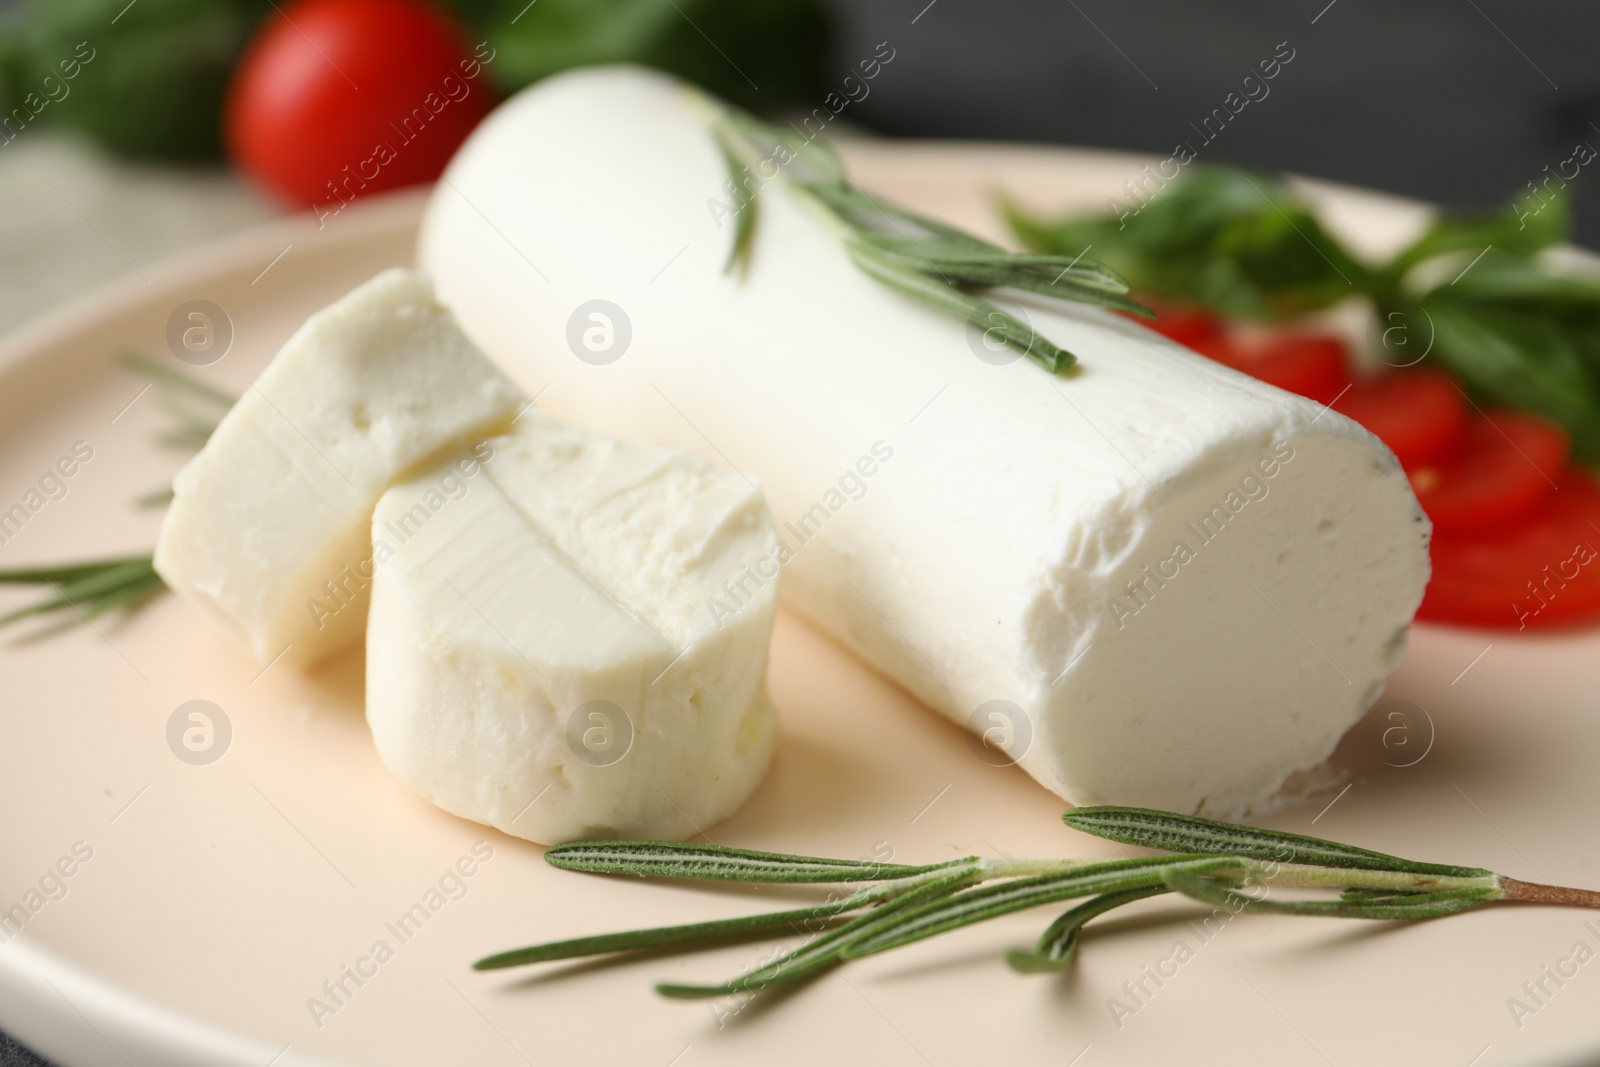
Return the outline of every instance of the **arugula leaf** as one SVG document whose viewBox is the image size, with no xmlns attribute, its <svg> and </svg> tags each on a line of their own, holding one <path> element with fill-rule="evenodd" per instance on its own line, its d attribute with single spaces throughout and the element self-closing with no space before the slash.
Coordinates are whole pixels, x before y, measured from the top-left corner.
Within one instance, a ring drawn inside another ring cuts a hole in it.
<svg viewBox="0 0 1600 1067">
<path fill-rule="evenodd" d="M 1095 257 L 1128 279 L 1135 291 L 1210 307 L 1230 315 L 1255 319 L 1275 319 L 1320 309 L 1365 287 L 1369 274 L 1277 177 L 1226 167 L 1193 169 L 1153 196 L 1137 213 L 1041 221 L 1009 202 L 1002 205 L 1008 222 L 1025 245 L 1036 251 L 1076 257 L 1091 246 Z"/>
<path fill-rule="evenodd" d="M 1384 265 L 1360 266 L 1319 223 L 1310 208 L 1278 180 L 1229 168 L 1195 167 L 1134 212 L 1043 221 L 1007 203 L 1006 216 L 1020 240 L 1035 250 L 1073 256 L 1092 244 L 1093 254 L 1127 277 L 1135 291 L 1202 306 L 1232 317 L 1267 320 L 1316 310 L 1348 295 L 1364 297 L 1385 326 L 1399 322 L 1431 359 L 1454 372 L 1478 402 L 1524 409 L 1559 423 L 1570 435 L 1578 459 L 1600 465 L 1600 280 L 1560 267 L 1541 253 L 1570 236 L 1570 198 L 1562 191 L 1487 212 L 1440 212 L 1421 235 Z M 1419 279 L 1423 266 L 1442 266 L 1448 282 L 1432 283 Z"/>
<path fill-rule="evenodd" d="M 1477 252 L 1491 247 L 1502 252 L 1527 254 L 1543 250 L 1567 238 L 1571 231 L 1572 221 L 1569 196 L 1562 191 L 1536 211 L 1521 211 L 1515 203 L 1490 212 L 1442 213 L 1415 242 L 1399 253 L 1383 273 L 1392 284 L 1397 284 L 1411 267 L 1433 257 L 1456 252 Z"/>
<path fill-rule="evenodd" d="M 1600 324 L 1565 321 L 1532 299 L 1475 299 L 1467 293 L 1453 293 L 1444 285 L 1402 310 L 1407 322 L 1429 322 L 1434 332 L 1434 357 L 1457 374 L 1473 394 L 1494 402 L 1535 413 L 1560 424 L 1573 439 L 1573 452 L 1583 462 L 1600 462 Z"/>
</svg>

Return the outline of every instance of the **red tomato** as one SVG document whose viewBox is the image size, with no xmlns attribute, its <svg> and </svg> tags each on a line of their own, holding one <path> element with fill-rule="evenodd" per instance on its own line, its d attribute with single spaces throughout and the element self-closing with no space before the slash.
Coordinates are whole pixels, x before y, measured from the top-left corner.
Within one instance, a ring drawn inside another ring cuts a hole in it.
<svg viewBox="0 0 1600 1067">
<path fill-rule="evenodd" d="M 1158 313 L 1154 320 L 1143 316 L 1129 315 L 1136 321 L 1150 329 L 1186 347 L 1194 348 L 1198 345 L 1221 337 L 1225 329 L 1223 321 L 1207 311 L 1176 305 L 1169 305 L 1139 296 L 1139 301 Z"/>
<path fill-rule="evenodd" d="M 1463 439 L 1469 409 L 1451 376 L 1433 371 L 1390 372 L 1370 381 L 1357 382 L 1333 405 L 1333 409 L 1353 419 L 1384 441 L 1407 471 L 1446 459 Z"/>
<path fill-rule="evenodd" d="M 336 211 L 355 196 L 435 180 L 460 143 L 491 107 L 491 92 L 484 66 L 493 53 L 476 57 L 461 33 L 435 9 L 417 0 L 301 0 L 268 17 L 237 68 L 227 101 L 225 134 L 233 160 L 242 171 L 292 203 L 324 213 Z"/>
<path fill-rule="evenodd" d="M 1436 534 L 1431 547 L 1433 574 L 1417 617 L 1436 621 L 1518 630 L 1600 617 L 1600 485 L 1584 470 L 1571 466 L 1558 478 L 1558 486 L 1532 514 L 1508 530 L 1485 534 Z"/>
<path fill-rule="evenodd" d="M 1352 380 L 1345 341 L 1336 335 L 1280 332 L 1257 338 L 1220 337 L 1194 346 L 1198 352 L 1268 383 L 1322 403 L 1330 403 Z"/>
<path fill-rule="evenodd" d="M 1411 471 L 1413 488 L 1438 533 L 1486 531 L 1513 525 L 1545 501 L 1568 458 L 1569 442 L 1564 432 L 1554 425 L 1529 414 L 1507 410 L 1494 410 L 1469 417 L 1457 451 L 1438 465 Z"/>
</svg>

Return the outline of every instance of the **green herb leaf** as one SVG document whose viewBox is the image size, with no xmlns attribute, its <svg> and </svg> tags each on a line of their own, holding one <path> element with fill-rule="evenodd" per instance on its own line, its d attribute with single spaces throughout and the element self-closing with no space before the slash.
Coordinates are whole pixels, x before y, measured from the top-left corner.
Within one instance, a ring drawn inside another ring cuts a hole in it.
<svg viewBox="0 0 1600 1067">
<path fill-rule="evenodd" d="M 705 999 L 758 991 L 776 985 L 808 978 L 840 962 L 851 945 L 902 923 L 904 916 L 926 900 L 945 897 L 982 879 L 979 860 L 968 858 L 949 868 L 911 881 L 893 898 L 872 911 L 849 921 L 814 938 L 798 948 L 754 970 L 716 986 L 698 986 L 675 983 L 658 983 L 656 989 L 660 994 L 676 999 Z"/>
<path fill-rule="evenodd" d="M 1170 892 L 1165 884 L 1136 887 L 1102 894 L 1068 910 L 1046 929 L 1033 950 L 1008 950 L 1005 956 L 1007 964 L 1020 974 L 1054 973 L 1067 969 L 1075 957 L 1082 927 L 1094 918 L 1129 903 Z"/>
<path fill-rule="evenodd" d="M 873 899 L 869 893 L 860 893 L 839 900 L 822 902 L 809 907 L 729 919 L 576 938 L 537 945 L 484 957 L 473 964 L 474 970 L 491 970 L 536 963 L 606 954 L 681 946 L 706 946 L 727 941 L 766 936 L 775 933 L 801 933 L 842 913 L 863 907 Z"/>
<path fill-rule="evenodd" d="M 1524 210 L 1515 203 L 1491 212 L 1441 213 L 1420 237 L 1396 256 L 1385 273 L 1396 281 L 1414 265 L 1438 256 L 1458 252 L 1476 253 L 1491 247 L 1503 252 L 1533 253 L 1565 240 L 1571 230 L 1570 197 L 1564 192 L 1552 194 L 1539 211 Z"/>
<path fill-rule="evenodd" d="M 1327 840 L 1136 807 L 1102 806 L 1074 808 L 1064 813 L 1062 819 L 1069 827 L 1109 840 L 1172 852 L 1228 855 L 1272 863 L 1312 865 L 1335 868 L 1386 871 L 1446 877 L 1482 877 L 1493 873 L 1482 869 L 1416 862 Z"/>
<path fill-rule="evenodd" d="M 855 958 L 891 950 L 947 931 L 1036 906 L 1087 896 L 1162 885 L 1169 870 L 1178 869 L 1209 873 L 1243 871 L 1236 860 L 1201 857 L 1162 857 L 1145 860 L 1109 861 L 1062 872 L 1012 879 L 950 895 L 949 899 L 928 903 L 907 912 L 892 927 L 860 939 L 843 950 L 844 958 Z"/>
<path fill-rule="evenodd" d="M 127 156 L 184 160 L 222 159 L 222 108 L 236 60 L 260 21 L 274 11 L 267 0 L 91 0 L 38 0 L 16 6 L 0 24 L 1 113 L 9 115 L 31 95 L 43 102 L 50 84 L 67 86 L 64 95 L 37 106 L 38 122 L 83 132 L 108 149 Z M 62 80 L 67 69 L 77 73 Z"/>
<path fill-rule="evenodd" d="M 1118 214 L 1043 220 L 1008 202 L 1004 208 L 1012 228 L 1029 248 L 1062 256 L 1091 250 L 1126 277 L 1136 291 L 1208 308 L 1228 316 L 1268 320 L 1315 311 L 1350 295 L 1370 302 L 1387 339 L 1397 325 L 1404 328 L 1406 349 L 1390 351 L 1407 365 L 1425 355 L 1459 375 L 1478 402 L 1516 407 L 1558 422 L 1572 437 L 1578 459 L 1600 465 L 1600 281 L 1556 264 L 1539 253 L 1567 237 L 1571 227 L 1570 198 L 1565 192 L 1545 190 L 1491 212 L 1440 212 L 1418 239 L 1383 265 L 1363 266 L 1324 229 L 1309 206 L 1283 182 L 1265 175 L 1218 167 L 1193 167 L 1170 184 L 1141 193 L 1146 203 L 1124 202 Z M 1418 276 L 1438 278 L 1441 267 L 1448 281 L 1422 292 Z"/>
<path fill-rule="evenodd" d="M 714 845 L 648 841 L 572 842 L 548 848 L 544 858 L 552 865 L 566 870 L 645 877 L 775 883 L 810 883 L 868 881 L 907 877 L 950 866 L 914 867 L 745 850 Z"/>
<path fill-rule="evenodd" d="M 0 571 L 0 583 L 46 585 L 52 591 L 45 599 L 0 616 L 0 627 L 34 615 L 70 611 L 80 619 L 91 619 L 114 608 L 133 605 L 160 591 L 165 586 L 154 570 L 152 556 L 137 556 L 57 566 Z"/>
<path fill-rule="evenodd" d="M 989 333 L 1052 373 L 1057 373 L 1076 362 L 1073 355 L 1049 341 L 1000 307 L 970 295 L 927 273 L 906 267 L 890 258 L 879 249 L 852 240 L 847 246 L 852 259 L 865 273 L 888 286 L 958 316 L 981 331 Z"/>
<path fill-rule="evenodd" d="M 1490 252 L 1454 281 L 1435 287 L 1409 304 L 1384 309 L 1390 320 L 1404 323 L 1420 344 L 1432 339 L 1432 356 L 1461 377 L 1472 394 L 1487 403 L 1505 405 L 1533 412 L 1560 424 L 1571 436 L 1578 459 L 1600 464 L 1600 281 L 1558 272 L 1539 260 Z"/>
<path fill-rule="evenodd" d="M 717 985 L 657 984 L 658 993 L 678 1000 L 742 995 L 811 978 L 840 963 L 893 949 L 991 918 L 1062 900 L 1090 897 L 1055 920 L 1031 951 L 1013 950 L 1005 955 L 1012 968 L 1023 973 L 1059 972 L 1071 962 L 1084 924 L 1119 906 L 1174 891 L 1215 906 L 1299 915 L 1398 920 L 1429 919 L 1504 900 L 1600 909 L 1600 892 L 1520 882 L 1482 869 L 1419 863 L 1328 841 L 1138 808 L 1078 808 L 1063 816 L 1070 825 L 1115 840 L 1176 851 L 1177 855 L 1090 861 L 964 858 L 939 864 L 910 867 L 667 842 L 604 842 L 563 844 L 547 851 L 551 863 L 571 869 L 658 877 L 787 882 L 875 880 L 876 884 L 847 897 L 797 909 L 719 921 L 570 939 L 485 957 L 473 966 L 488 969 L 614 952 L 656 948 L 686 949 L 803 927 L 817 936 L 755 969 Z M 1336 899 L 1287 901 L 1253 897 L 1237 889 L 1250 885 L 1340 891 Z M 851 910 L 862 913 L 835 923 Z"/>
<path fill-rule="evenodd" d="M 1008 200 L 1001 205 L 1010 227 L 1028 248 L 1072 257 L 1090 250 L 1142 293 L 1208 306 L 1228 314 L 1255 319 L 1275 319 L 1321 309 L 1365 287 L 1369 272 L 1324 228 L 1310 210 L 1276 177 L 1227 167 L 1204 167 L 1191 170 L 1149 195 L 1143 206 L 1127 201 L 1118 215 L 1076 217 L 1047 222 Z"/>
<path fill-rule="evenodd" d="M 496 53 L 484 72 L 507 93 L 568 68 L 603 64 L 634 63 L 670 71 L 723 97 L 771 107 L 795 100 L 815 107 L 830 88 L 824 79 L 831 26 L 825 7 L 812 0 L 537 0 L 445 0 L 472 27 L 475 41 L 485 37 Z"/>
<path fill-rule="evenodd" d="M 1016 316 L 972 294 L 973 290 L 1015 289 L 1066 301 L 1111 307 L 1146 315 L 1151 311 L 1127 296 L 1128 282 L 1111 269 L 1078 256 L 1015 254 L 953 227 L 871 196 L 850 183 L 836 155 L 821 142 L 762 125 L 749 116 L 730 109 L 720 115 L 713 128 L 741 201 L 727 269 L 748 262 L 756 216 L 757 190 L 767 183 L 781 182 L 834 225 L 854 262 L 866 274 L 889 287 L 958 317 L 1055 374 L 1072 365 L 1075 357 L 1039 334 Z"/>
</svg>

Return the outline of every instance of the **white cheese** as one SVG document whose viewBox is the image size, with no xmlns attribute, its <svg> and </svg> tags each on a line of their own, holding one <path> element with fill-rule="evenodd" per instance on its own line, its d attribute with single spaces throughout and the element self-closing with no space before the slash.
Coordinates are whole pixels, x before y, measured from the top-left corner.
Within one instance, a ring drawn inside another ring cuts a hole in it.
<svg viewBox="0 0 1600 1067">
<path fill-rule="evenodd" d="M 519 392 L 463 335 L 423 277 L 397 269 L 380 275 L 306 321 L 222 421 L 202 451 L 179 473 L 155 553 L 155 567 L 169 587 L 209 610 L 258 660 L 308 664 L 337 650 L 362 633 L 371 571 L 370 517 L 377 498 L 399 474 L 454 442 L 506 425 L 524 402 Z"/>
<path fill-rule="evenodd" d="M 373 542 L 378 554 L 368 638 L 367 715 L 379 753 L 391 770 L 418 793 L 451 812 L 545 844 L 592 837 L 686 837 L 732 813 L 761 780 L 773 750 L 777 719 L 765 692 L 764 673 L 775 607 L 779 551 L 763 498 L 754 485 L 695 456 L 596 436 L 531 414 L 520 418 L 514 432 L 419 470 L 383 495 L 374 515 Z"/>
<path fill-rule="evenodd" d="M 419 255 L 475 340 L 550 411 L 588 427 L 687 448 L 761 477 L 792 561 L 785 566 L 785 596 L 832 635 L 948 717 L 981 730 L 1043 784 L 1077 803 L 1120 802 L 1235 817 L 1269 801 L 1293 772 L 1318 765 L 1373 701 L 1399 657 L 1428 573 L 1428 525 L 1390 452 L 1351 421 L 1194 355 L 1124 319 L 1091 308 L 1025 305 L 1035 327 L 1082 358 L 1079 370 L 1056 378 L 1023 358 L 1001 366 L 979 358 L 963 322 L 869 281 L 848 260 L 836 236 L 774 183 L 761 190 L 749 272 L 723 272 L 734 230 L 726 164 L 706 126 L 714 105 L 662 75 L 605 67 L 554 77 L 508 101 L 470 137 L 428 207 Z"/>
</svg>

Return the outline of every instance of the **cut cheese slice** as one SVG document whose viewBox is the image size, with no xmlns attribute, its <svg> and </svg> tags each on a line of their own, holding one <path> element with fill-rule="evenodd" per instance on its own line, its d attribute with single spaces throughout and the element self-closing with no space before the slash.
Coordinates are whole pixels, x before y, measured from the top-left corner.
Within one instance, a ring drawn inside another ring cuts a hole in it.
<svg viewBox="0 0 1600 1067">
<path fill-rule="evenodd" d="M 212 612 L 258 660 L 307 664 L 336 651 L 363 632 L 371 572 L 370 517 L 377 498 L 398 475 L 455 442 L 505 426 L 525 401 L 516 388 L 472 345 L 433 296 L 429 282 L 414 272 L 394 270 L 380 275 L 306 321 L 222 421 L 202 451 L 180 472 L 155 553 L 155 568 L 169 587 Z"/>
<path fill-rule="evenodd" d="M 974 730 L 1042 783 L 1075 802 L 1139 804 L 1231 818 L 1265 806 L 1294 772 L 1317 766 L 1377 696 L 1399 658 L 1428 573 L 1428 524 L 1393 456 L 1371 435 L 1338 414 L 1240 375 L 1103 310 L 1018 298 L 1035 328 L 1082 359 L 1075 371 L 1057 377 L 1006 351 L 993 352 L 966 322 L 875 283 L 851 263 L 838 235 L 786 191 L 778 162 L 736 177 L 745 189 L 760 185 L 747 271 L 725 271 L 740 204 L 710 125 L 720 106 L 662 74 L 601 67 L 549 78 L 507 102 L 477 129 L 453 161 L 426 213 L 418 254 L 471 335 L 550 412 L 590 428 L 686 448 L 760 476 L 792 560 L 785 568 L 785 597 L 831 634 L 942 713 Z"/>
<path fill-rule="evenodd" d="M 597 837 L 685 837 L 729 815 L 758 784 L 770 760 L 777 721 L 765 691 L 764 670 L 775 608 L 779 550 L 763 499 L 753 485 L 692 455 L 599 437 L 529 413 L 514 431 L 418 471 L 383 495 L 374 515 L 375 576 L 368 639 L 367 715 L 380 755 L 399 779 L 445 810 L 542 843 Z"/>
</svg>

